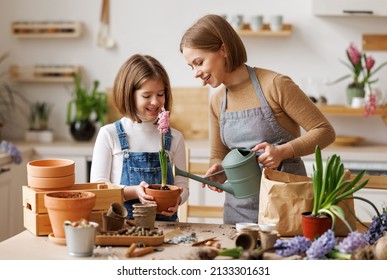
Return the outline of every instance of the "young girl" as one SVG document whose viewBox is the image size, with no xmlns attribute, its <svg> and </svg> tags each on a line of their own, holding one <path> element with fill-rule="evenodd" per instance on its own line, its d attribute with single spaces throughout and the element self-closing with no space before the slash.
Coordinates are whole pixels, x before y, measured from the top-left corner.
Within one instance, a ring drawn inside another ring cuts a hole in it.
<svg viewBox="0 0 387 280">
<path fill-rule="evenodd" d="M 99 132 L 94 147 L 91 171 L 91 182 L 101 181 L 121 185 L 124 189 L 125 206 L 128 211 L 128 219 L 133 219 L 133 203 L 153 203 L 153 197 L 146 194 L 144 190 L 151 184 L 161 184 L 160 162 L 158 153 L 161 148 L 161 137 L 157 124 L 158 115 L 164 107 L 166 111 L 170 111 L 172 104 L 172 98 L 169 77 L 163 66 L 152 56 L 136 54 L 129 58 L 121 67 L 115 79 L 113 90 L 113 100 L 118 110 L 123 116 L 120 120 L 102 127 Z M 164 147 L 168 154 L 168 173 L 167 184 L 175 185 L 181 188 L 181 194 L 176 202 L 176 206 L 156 215 L 156 220 L 163 221 L 178 221 L 177 213 L 178 206 L 186 201 L 189 194 L 188 179 L 180 176 L 173 177 L 171 165 L 175 165 L 181 169 L 186 170 L 186 151 L 183 135 L 171 127 L 165 136 Z"/>
</svg>

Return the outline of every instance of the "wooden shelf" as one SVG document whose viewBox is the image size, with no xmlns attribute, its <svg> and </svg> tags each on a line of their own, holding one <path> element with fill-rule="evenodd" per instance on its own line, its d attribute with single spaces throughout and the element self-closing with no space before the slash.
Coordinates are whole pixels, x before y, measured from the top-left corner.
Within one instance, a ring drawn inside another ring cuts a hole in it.
<svg viewBox="0 0 387 280">
<path fill-rule="evenodd" d="M 73 83 L 73 74 L 79 74 L 81 66 L 65 65 L 45 65 L 27 66 L 23 66 L 11 65 L 9 69 L 9 76 L 12 80 L 20 82 L 41 82 L 64 83 Z"/>
<path fill-rule="evenodd" d="M 49 21 L 18 21 L 12 23 L 12 33 L 15 37 L 22 38 L 69 38 L 80 37 L 82 32 L 82 26 L 81 22 Z"/>
<path fill-rule="evenodd" d="M 341 116 L 364 116 L 364 108 L 353 108 L 342 105 L 328 105 L 326 106 L 319 106 L 320 111 L 326 115 Z M 387 125 L 387 107 L 386 105 L 384 106 L 378 106 L 376 112 L 371 116 L 381 116 L 385 124 Z"/>
<path fill-rule="evenodd" d="M 274 32 L 270 30 L 270 28 L 269 24 L 264 24 L 262 28 L 262 30 L 255 31 L 251 30 L 250 26 L 249 24 L 245 24 L 242 29 L 237 31 L 240 36 L 248 37 L 249 36 L 274 36 L 272 37 L 279 36 L 290 36 L 292 32 L 292 25 L 288 24 L 284 24 L 283 26 L 283 30 Z"/>
</svg>

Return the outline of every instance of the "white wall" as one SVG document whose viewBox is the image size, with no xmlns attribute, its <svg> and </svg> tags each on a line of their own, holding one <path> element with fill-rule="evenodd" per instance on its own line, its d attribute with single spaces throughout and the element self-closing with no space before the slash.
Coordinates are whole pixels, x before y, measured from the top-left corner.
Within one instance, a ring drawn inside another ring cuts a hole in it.
<svg viewBox="0 0 387 280">
<path fill-rule="evenodd" d="M 112 86 L 115 75 L 121 64 L 131 55 L 138 52 L 153 55 L 161 61 L 168 71 L 173 86 L 200 86 L 199 82 L 194 79 L 190 70 L 179 51 L 179 42 L 184 31 L 201 16 L 208 13 L 229 14 L 242 13 L 247 18 L 254 14 L 263 14 L 266 20 L 272 14 L 283 14 L 285 22 L 293 25 L 293 34 L 289 37 L 253 37 L 243 38 L 248 52 L 248 65 L 269 68 L 290 76 L 310 95 L 325 95 L 331 104 L 344 103 L 346 82 L 317 91 L 312 84 L 316 82 L 330 81 L 349 72 L 338 60 L 345 59 L 345 50 L 351 41 L 361 47 L 361 34 L 366 33 L 386 33 L 387 18 L 355 17 L 316 17 L 311 13 L 311 0 L 235 0 L 111 0 L 111 31 L 118 44 L 116 48 L 109 50 L 96 46 L 96 36 L 99 25 L 99 17 L 102 0 L 1 0 L 0 5 L 0 54 L 11 49 L 11 57 L 7 60 L 7 64 L 29 65 L 40 64 L 67 64 L 82 65 L 88 78 L 100 80 L 102 89 Z M 19 20 L 66 20 L 83 21 L 85 29 L 82 38 L 68 39 L 21 39 L 13 37 L 10 31 L 11 22 Z M 57 139 L 71 139 L 65 120 L 67 102 L 70 97 L 71 85 L 57 84 L 24 83 L 19 86 L 30 100 L 55 102 L 55 112 L 50 121 L 50 125 L 54 130 Z M 387 128 L 380 118 L 330 118 L 339 134 L 360 135 L 370 135 L 379 142 L 387 143 Z M 5 129 L 5 137 L 21 139 L 27 126 L 26 120 L 18 116 Z M 377 74 L 381 80 L 377 86 L 387 90 L 387 67 Z M 375 57 L 377 65 L 387 59 L 387 52 L 368 52 Z"/>
</svg>

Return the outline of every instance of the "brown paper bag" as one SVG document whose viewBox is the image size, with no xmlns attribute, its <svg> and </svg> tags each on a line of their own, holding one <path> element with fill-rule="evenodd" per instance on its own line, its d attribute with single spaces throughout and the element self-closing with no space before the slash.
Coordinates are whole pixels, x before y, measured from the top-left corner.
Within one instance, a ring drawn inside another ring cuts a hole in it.
<svg viewBox="0 0 387 280">
<path fill-rule="evenodd" d="M 313 190 L 312 179 L 309 177 L 297 175 L 265 168 L 262 174 L 260 190 L 259 209 L 258 219 L 259 223 L 277 223 L 277 230 L 281 236 L 291 236 L 302 235 L 301 214 L 304 212 L 311 212 L 313 208 Z M 336 217 L 335 232 L 335 236 L 346 236 L 349 231 L 345 225 Z M 343 209 L 346 215 L 347 220 L 353 230 L 355 229 L 356 219 L 351 215 L 346 207 L 339 204 Z M 346 200 L 346 203 L 354 214 L 354 205 L 353 200 Z"/>
</svg>

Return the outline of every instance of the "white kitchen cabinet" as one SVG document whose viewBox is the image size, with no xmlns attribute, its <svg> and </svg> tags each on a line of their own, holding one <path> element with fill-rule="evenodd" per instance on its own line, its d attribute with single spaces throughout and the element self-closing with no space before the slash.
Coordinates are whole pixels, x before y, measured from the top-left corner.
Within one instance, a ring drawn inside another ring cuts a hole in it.
<svg viewBox="0 0 387 280">
<path fill-rule="evenodd" d="M 0 241 L 7 239 L 25 230 L 23 220 L 22 186 L 27 184 L 27 173 L 26 166 L 27 162 L 31 160 L 32 154 L 32 149 L 23 149 L 21 150 L 23 161 L 19 164 L 9 163 L 0 165 L 0 224 L 1 222 L 0 231 Z M 11 162 L 10 158 L 8 162 Z"/>
<path fill-rule="evenodd" d="M 43 159 L 64 159 L 73 160 L 75 164 L 75 183 L 84 183 L 88 182 L 88 178 L 87 174 L 88 170 L 87 165 L 87 157 L 85 156 L 68 155 L 52 154 L 35 154 L 34 156 L 34 160 Z"/>
<path fill-rule="evenodd" d="M 387 0 L 312 0 L 312 10 L 314 15 L 321 16 L 387 16 Z"/>
<path fill-rule="evenodd" d="M 81 142 L 56 142 L 44 145 L 42 144 L 36 145 L 34 148 L 34 160 L 41 159 L 58 158 L 72 160 L 75 162 L 75 183 L 85 183 L 89 181 L 89 165 L 92 156 L 94 143 L 88 142 Z"/>
<path fill-rule="evenodd" d="M 0 167 L 0 225 L 1 223 L 0 230 L 0 242 L 10 237 L 10 212 L 11 199 L 10 201 L 11 183 L 12 179 L 11 174 L 11 165 L 5 165 Z"/>
</svg>

